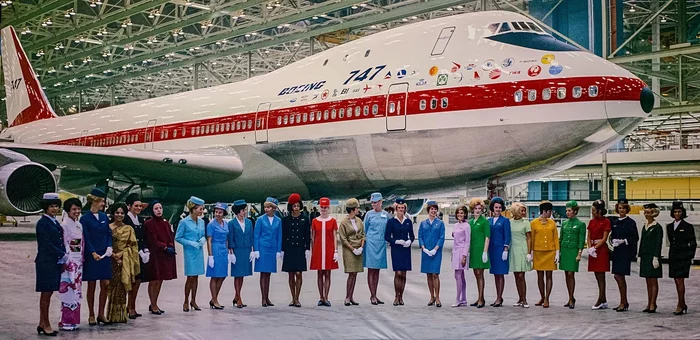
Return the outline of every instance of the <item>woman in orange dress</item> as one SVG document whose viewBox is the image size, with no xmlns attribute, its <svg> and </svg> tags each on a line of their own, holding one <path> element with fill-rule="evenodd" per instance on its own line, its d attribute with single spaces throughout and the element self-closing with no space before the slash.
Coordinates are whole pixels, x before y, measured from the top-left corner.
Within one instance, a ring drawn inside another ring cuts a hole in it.
<svg viewBox="0 0 700 340">
<path fill-rule="evenodd" d="M 336 245 L 338 225 L 335 219 L 329 216 L 330 208 L 330 200 L 324 197 L 319 200 L 321 215 L 313 220 L 311 227 L 312 252 L 310 270 L 317 270 L 317 281 L 320 298 L 317 305 L 330 307 L 331 303 L 327 300 L 331 283 L 331 270 L 338 269 L 338 249 Z"/>
</svg>

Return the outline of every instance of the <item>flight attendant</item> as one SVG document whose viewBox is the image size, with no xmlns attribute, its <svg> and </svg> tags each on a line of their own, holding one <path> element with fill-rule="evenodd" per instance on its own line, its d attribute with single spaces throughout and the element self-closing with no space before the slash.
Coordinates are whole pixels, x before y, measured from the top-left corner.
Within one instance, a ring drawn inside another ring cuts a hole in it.
<svg viewBox="0 0 700 340">
<path fill-rule="evenodd" d="M 563 306 L 574 310 L 576 299 L 574 298 L 575 284 L 575 274 L 579 269 L 579 265 L 583 249 L 586 247 L 586 227 L 584 223 L 577 218 L 579 208 L 577 202 L 573 200 L 566 203 L 566 213 L 567 219 L 562 223 L 560 241 L 561 261 L 558 268 L 565 271 L 566 284 L 569 296 L 569 301 Z"/>
<path fill-rule="evenodd" d="M 84 249 L 82 226 L 79 222 L 82 204 L 78 198 L 69 198 L 64 202 L 63 207 L 64 212 L 61 225 L 63 229 L 63 237 L 65 249 L 68 256 L 65 264 L 63 265 L 59 292 L 59 297 L 61 301 L 61 320 L 58 326 L 63 330 L 71 331 L 78 328 L 80 323 L 80 310 L 82 295 L 83 248 Z"/>
<path fill-rule="evenodd" d="M 682 315 L 687 313 L 687 306 L 685 302 L 685 279 L 689 277 L 690 266 L 695 255 L 695 251 L 697 247 L 697 243 L 693 225 L 685 221 L 687 214 L 682 201 L 674 201 L 672 205 L 671 217 L 675 220 L 666 226 L 667 230 L 667 238 L 669 241 L 669 277 L 674 279 L 678 296 L 678 303 L 673 315 Z"/>
<path fill-rule="evenodd" d="M 471 229 L 470 238 L 469 263 L 469 268 L 473 269 L 477 284 L 478 294 L 478 298 L 476 302 L 470 305 L 479 308 L 483 308 L 485 303 L 484 294 L 484 269 L 490 268 L 490 264 L 487 251 L 489 247 L 490 235 L 490 226 L 489 221 L 481 214 L 484 212 L 485 204 L 483 200 L 479 198 L 472 198 L 469 202 L 469 208 L 472 212 L 472 219 L 468 220 Z"/>
<path fill-rule="evenodd" d="M 657 306 L 658 286 L 658 278 L 662 278 L 662 268 L 660 264 L 662 245 L 663 247 L 663 228 L 656 220 L 660 212 L 656 203 L 644 204 L 644 214 L 646 221 L 641 232 L 641 238 L 639 252 L 640 277 L 644 277 L 646 282 L 648 297 L 648 302 L 646 307 L 642 312 L 651 313 L 656 313 Z"/>
<path fill-rule="evenodd" d="M 253 246 L 254 240 L 253 225 L 251 220 L 247 218 L 247 203 L 243 200 L 235 200 L 231 209 L 235 217 L 228 223 L 229 227 L 229 246 L 233 251 L 236 261 L 231 264 L 231 275 L 234 279 L 235 297 L 232 304 L 239 309 L 248 306 L 243 303 L 241 297 L 241 290 L 243 285 L 244 277 L 251 276 L 253 272 L 252 263 L 254 261 Z"/>
<path fill-rule="evenodd" d="M 531 225 L 533 244 L 533 269 L 537 271 L 538 277 L 538 287 L 540 292 L 541 298 L 535 306 L 541 306 L 545 308 L 549 308 L 549 296 L 550 298 L 553 283 L 552 276 L 553 271 L 557 269 L 557 265 L 560 257 L 560 245 L 556 223 L 551 218 L 553 206 L 549 201 L 544 201 L 539 205 L 540 213 L 540 217 L 532 221 Z M 544 280 L 546 274 L 546 288 Z"/>
<path fill-rule="evenodd" d="M 349 275 L 346 284 L 346 297 L 344 302 L 344 306 L 359 305 L 353 298 L 354 290 L 356 282 L 357 273 L 363 272 L 363 254 L 365 239 L 365 235 L 363 221 L 357 216 L 360 212 L 358 199 L 353 198 L 346 201 L 345 207 L 348 214 L 343 220 L 339 227 L 340 240 L 343 247 L 343 257 L 344 271 Z"/>
<path fill-rule="evenodd" d="M 386 226 L 390 215 L 382 209 L 383 198 L 380 192 L 371 193 L 370 200 L 373 210 L 366 212 L 364 219 L 364 223 L 366 236 L 363 263 L 364 267 L 368 269 L 368 284 L 371 296 L 370 296 L 371 305 L 385 304 L 377 296 L 377 290 L 379 279 L 379 270 L 387 268 L 386 239 L 385 238 Z"/>
<path fill-rule="evenodd" d="M 517 292 L 518 292 L 518 301 L 512 306 L 519 307 L 530 308 L 526 296 L 526 289 L 525 273 L 532 269 L 532 257 L 531 253 L 532 245 L 532 237 L 531 226 L 525 217 L 527 216 L 527 209 L 524 204 L 515 201 L 510 208 L 511 213 L 513 217 L 510 221 L 511 229 L 511 246 L 509 250 L 509 262 L 510 270 L 514 273 Z"/>
<path fill-rule="evenodd" d="M 126 323 L 128 315 L 127 301 L 127 292 L 131 291 L 132 285 L 140 271 L 140 267 L 138 249 L 138 245 L 134 230 L 128 225 L 124 223 L 125 218 L 128 212 L 127 206 L 123 203 L 119 202 L 110 207 L 114 222 L 109 226 L 112 231 L 113 245 L 112 265 L 113 279 L 109 287 L 107 314 L 108 320 L 112 323 Z"/>
<path fill-rule="evenodd" d="M 459 307 L 467 305 L 466 292 L 466 282 L 464 272 L 468 267 L 468 263 L 470 243 L 470 234 L 471 232 L 469 223 L 467 222 L 468 210 L 466 206 L 461 206 L 457 208 L 455 215 L 457 222 L 454 226 L 453 233 L 453 244 L 451 264 L 455 277 L 457 290 L 457 294 L 455 302 L 451 307 Z"/>
<path fill-rule="evenodd" d="M 229 234 L 228 224 L 224 221 L 224 217 L 228 214 L 226 203 L 216 203 L 214 210 L 214 218 L 208 225 L 206 231 L 208 258 L 208 264 L 206 270 L 206 276 L 211 278 L 209 287 L 212 298 L 209 303 L 210 308 L 219 310 L 224 308 L 218 301 L 218 296 L 224 281 L 228 274 L 229 262 L 235 262 L 235 256 L 230 248 L 228 244 Z"/>
<path fill-rule="evenodd" d="M 612 270 L 620 292 L 620 303 L 618 307 L 614 308 L 615 311 L 622 312 L 628 311 L 629 305 L 627 298 L 627 286 L 625 276 L 630 276 L 631 263 L 637 257 L 637 245 L 639 238 L 636 223 L 633 219 L 627 216 L 630 210 L 630 207 L 626 199 L 621 199 L 616 205 L 615 209 L 619 216 L 612 225 L 610 236 L 613 247 L 612 260 Z"/>
<path fill-rule="evenodd" d="M 392 269 L 395 271 L 394 279 L 395 297 L 393 306 L 404 305 L 403 299 L 403 295 L 405 288 L 407 271 L 412 270 L 410 245 L 414 242 L 415 238 L 413 230 L 413 223 L 405 214 L 407 206 L 403 198 L 397 198 L 395 206 L 395 216 L 387 222 L 385 237 L 391 248 Z"/>
<path fill-rule="evenodd" d="M 80 222 L 83 227 L 83 237 L 85 244 L 85 261 L 83 271 L 83 281 L 88 281 L 87 299 L 89 311 L 89 325 L 93 326 L 99 323 L 104 324 L 111 324 L 104 315 L 110 281 L 112 278 L 112 269 L 111 256 L 113 251 L 112 246 L 112 232 L 109 226 L 109 220 L 107 216 L 103 211 L 105 206 L 106 194 L 98 188 L 93 188 L 87 196 L 87 203 L 90 207 L 90 211 L 85 214 L 80 218 Z M 99 279 L 100 283 L 100 289 L 98 311 L 98 315 L 95 319 L 94 303 L 96 283 Z"/>
<path fill-rule="evenodd" d="M 505 284 L 505 280 L 504 275 L 508 274 L 509 266 L 509 249 L 511 241 L 511 226 L 509 220 L 501 215 L 506 206 L 502 198 L 496 196 L 491 200 L 489 208 L 493 216 L 489 218 L 490 230 L 490 238 L 488 251 L 491 262 L 490 273 L 494 275 L 497 296 L 495 301 L 489 306 L 496 307 L 501 307 L 503 303 L 502 296 Z"/>
<path fill-rule="evenodd" d="M 175 242 L 174 237 L 170 223 L 163 218 L 163 205 L 157 200 L 152 200 L 148 207 L 151 211 L 152 218 L 145 222 L 144 226 L 147 232 L 148 247 L 150 251 L 149 279 L 148 292 L 150 302 L 149 309 L 152 315 L 160 315 L 166 312 L 158 307 L 158 300 L 163 281 L 177 279 Z"/>
<path fill-rule="evenodd" d="M 144 226 L 145 220 L 140 216 L 143 206 L 141 199 L 137 193 L 132 193 L 126 197 L 125 202 L 129 210 L 124 223 L 132 227 L 135 233 L 138 244 L 138 252 L 140 259 L 140 272 L 132 284 L 132 288 L 128 295 L 128 305 L 129 319 L 134 319 L 143 315 L 136 312 L 135 305 L 141 282 L 148 282 L 147 269 L 147 264 L 150 259 L 150 252 L 148 248 L 147 233 Z"/>
<path fill-rule="evenodd" d="M 302 273 L 307 270 L 307 260 L 310 256 L 310 234 L 311 226 L 308 217 L 303 214 L 301 210 L 301 198 L 299 194 L 294 193 L 289 196 L 287 207 L 289 214 L 282 219 L 282 250 L 283 256 L 282 271 L 287 272 L 289 276 L 289 284 L 292 300 L 288 306 L 301 307 L 299 298 L 303 281 L 302 277 Z"/>
<path fill-rule="evenodd" d="M 184 290 L 183 312 L 190 312 L 190 307 L 197 311 L 201 310 L 196 302 L 196 296 L 198 288 L 198 276 L 205 274 L 203 250 L 203 246 L 206 241 L 205 234 L 205 225 L 202 216 L 204 209 L 204 200 L 192 195 L 186 203 L 186 207 L 189 211 L 189 215 L 180 221 L 176 231 L 175 240 L 183 246 L 184 258 L 184 272 L 187 277 Z"/>
<path fill-rule="evenodd" d="M 60 209 L 61 202 L 57 193 L 45 193 L 41 202 L 41 206 L 44 213 L 37 223 L 36 227 L 36 231 L 38 251 L 35 261 L 36 277 L 36 291 L 41 293 L 39 308 L 40 310 L 40 319 L 37 328 L 38 335 L 57 336 L 58 332 L 52 329 L 49 319 L 49 311 L 52 293 L 59 290 L 61 283 L 61 274 L 63 266 L 68 260 L 70 256 L 66 253 L 66 249 L 64 243 L 64 231 L 56 217 Z"/>
<path fill-rule="evenodd" d="M 274 306 L 271 302 L 269 298 L 270 279 L 271 273 L 277 273 L 277 264 L 276 260 L 282 260 L 282 255 L 281 251 L 282 243 L 282 234 L 281 219 L 275 215 L 279 203 L 277 199 L 269 196 L 264 204 L 265 215 L 259 217 L 256 221 L 254 229 L 254 241 L 253 243 L 255 263 L 255 272 L 260 272 L 260 283 L 263 307 Z"/>
<path fill-rule="evenodd" d="M 331 306 L 328 296 L 331 282 L 331 270 L 338 269 L 338 252 L 336 244 L 338 226 L 336 220 L 329 216 L 330 210 L 330 200 L 324 197 L 319 200 L 321 215 L 313 220 L 311 226 L 311 242 L 313 245 L 313 249 L 311 258 L 310 269 L 317 270 L 317 282 L 320 298 L 317 306 Z"/>
<path fill-rule="evenodd" d="M 419 227 L 418 236 L 419 245 L 423 252 L 421 259 L 421 272 L 427 274 L 427 282 L 431 297 L 427 306 L 435 305 L 437 308 L 442 306 L 439 295 L 440 291 L 440 282 L 439 278 L 445 234 L 445 227 L 443 221 L 437 218 L 438 207 L 435 201 L 428 201 L 426 204 L 429 216 L 426 220 L 422 221 Z"/>
<path fill-rule="evenodd" d="M 588 228 L 588 236 L 586 242 L 589 248 L 587 250 L 589 255 L 588 264 L 588 272 L 594 272 L 597 281 L 599 293 L 598 299 L 592 309 L 595 310 L 608 308 L 606 296 L 606 290 L 605 273 L 610 270 L 610 264 L 607 244 L 607 240 L 611 230 L 610 221 L 604 216 L 607 214 L 606 203 L 602 200 L 596 200 L 591 207 L 591 213 L 594 218 L 589 221 Z"/>
</svg>

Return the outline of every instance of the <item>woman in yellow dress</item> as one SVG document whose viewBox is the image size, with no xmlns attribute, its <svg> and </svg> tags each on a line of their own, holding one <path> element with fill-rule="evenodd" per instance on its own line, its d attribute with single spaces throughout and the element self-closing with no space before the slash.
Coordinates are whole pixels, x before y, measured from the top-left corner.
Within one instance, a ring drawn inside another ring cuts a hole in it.
<svg viewBox="0 0 700 340">
<path fill-rule="evenodd" d="M 541 300 L 535 306 L 542 306 L 549 309 L 549 299 L 552 288 L 552 272 L 557 269 L 557 264 L 559 261 L 559 256 L 560 247 L 557 227 L 555 222 L 551 218 L 553 207 L 552 202 L 544 201 L 539 205 L 540 213 L 540 217 L 531 221 L 531 226 L 533 250 L 533 269 L 537 271 L 538 279 L 538 287 L 540 292 Z M 546 295 L 544 278 L 546 274 Z"/>
<path fill-rule="evenodd" d="M 110 322 L 126 323 L 128 315 L 127 308 L 127 292 L 131 291 L 132 285 L 140 271 L 140 267 L 138 249 L 138 245 L 133 228 L 123 222 L 128 210 L 125 204 L 120 202 L 113 205 L 112 209 L 113 223 L 109 224 L 112 231 L 113 246 L 112 281 L 109 287 L 108 298 L 107 317 Z"/>
</svg>

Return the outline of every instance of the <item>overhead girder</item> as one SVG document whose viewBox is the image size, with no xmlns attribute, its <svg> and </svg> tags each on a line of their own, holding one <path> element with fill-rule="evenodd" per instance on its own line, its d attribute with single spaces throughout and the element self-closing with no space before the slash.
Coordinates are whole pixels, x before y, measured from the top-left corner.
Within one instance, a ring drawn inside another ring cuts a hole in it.
<svg viewBox="0 0 700 340">
<path fill-rule="evenodd" d="M 11 20 L 2 23 L 2 27 L 11 26 L 17 27 L 22 25 L 26 22 L 35 18 L 43 16 L 45 14 L 55 10 L 73 3 L 74 0 L 54 0 L 47 3 L 40 4 L 37 8 L 21 16 Z"/>
</svg>

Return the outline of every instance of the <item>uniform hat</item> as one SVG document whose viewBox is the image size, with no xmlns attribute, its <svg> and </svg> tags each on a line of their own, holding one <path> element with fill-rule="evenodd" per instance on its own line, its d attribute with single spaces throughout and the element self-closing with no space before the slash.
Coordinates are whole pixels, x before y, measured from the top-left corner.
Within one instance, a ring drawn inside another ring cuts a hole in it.
<svg viewBox="0 0 700 340">
<path fill-rule="evenodd" d="M 134 202 L 139 201 L 141 200 L 138 194 L 139 193 L 131 193 L 126 197 L 125 202 L 128 206 L 131 206 Z"/>
<path fill-rule="evenodd" d="M 214 207 L 214 209 L 219 209 L 223 210 L 224 214 L 224 216 L 226 216 L 228 212 L 227 211 L 228 205 L 225 203 L 217 202 Z"/>
<path fill-rule="evenodd" d="M 273 197 L 267 197 L 265 203 L 270 203 L 276 206 L 279 205 L 279 200 Z"/>
<path fill-rule="evenodd" d="M 330 207 L 330 199 L 326 197 L 323 197 L 319 199 L 319 206 L 322 207 Z"/>
<path fill-rule="evenodd" d="M 370 202 L 377 202 L 384 199 L 381 193 L 377 192 L 374 193 L 372 193 L 370 198 Z"/>
<path fill-rule="evenodd" d="M 578 205 L 577 201 L 573 200 L 570 201 L 566 203 L 566 208 L 577 208 L 578 206 Z"/>
<path fill-rule="evenodd" d="M 299 194 L 297 193 L 293 193 L 289 196 L 288 201 L 288 203 L 290 206 L 296 203 L 301 201 L 301 198 Z"/>
<path fill-rule="evenodd" d="M 674 218 L 675 218 L 673 215 L 673 211 L 679 209 L 682 211 L 681 219 L 685 219 L 687 216 L 686 208 L 683 206 L 683 202 L 681 201 L 673 201 L 672 206 L 670 212 L 671 217 Z"/>
<path fill-rule="evenodd" d="M 45 193 L 42 197 L 41 206 L 42 210 L 46 210 L 52 205 L 57 205 L 60 207 L 62 202 L 61 201 L 58 194 L 56 193 Z"/>
<path fill-rule="evenodd" d="M 42 199 L 45 200 L 55 200 L 59 199 L 59 195 L 56 193 L 44 193 Z"/>
<path fill-rule="evenodd" d="M 96 187 L 91 190 L 90 194 L 96 197 L 105 198 L 106 198 L 106 193 L 102 190 Z"/>
<path fill-rule="evenodd" d="M 405 203 L 405 199 L 403 198 L 396 198 L 395 201 L 396 204 L 403 204 Z"/>
<path fill-rule="evenodd" d="M 658 206 L 654 203 L 647 203 L 649 204 L 644 204 L 643 207 L 645 209 L 658 209 Z"/>
<path fill-rule="evenodd" d="M 489 210 L 493 212 L 495 203 L 499 203 L 501 206 L 503 211 L 505 208 L 505 204 L 504 200 L 500 197 L 495 197 L 491 199 L 489 207 Z"/>
<path fill-rule="evenodd" d="M 245 200 L 244 199 L 240 199 L 233 202 L 233 206 L 239 207 L 240 206 L 246 206 L 247 204 Z"/>
<path fill-rule="evenodd" d="M 426 202 L 426 205 L 430 206 L 431 205 L 437 205 L 436 201 L 432 200 L 430 200 Z"/>
<path fill-rule="evenodd" d="M 626 199 L 619 199 L 617 203 L 618 204 L 629 204 L 628 200 Z"/>
<path fill-rule="evenodd" d="M 200 198 L 193 196 L 191 196 L 188 201 L 195 205 L 204 205 L 205 203 L 205 201 Z"/>
<path fill-rule="evenodd" d="M 352 198 L 346 201 L 346 208 L 355 208 L 359 207 L 359 202 L 357 199 L 353 198 Z"/>
</svg>

